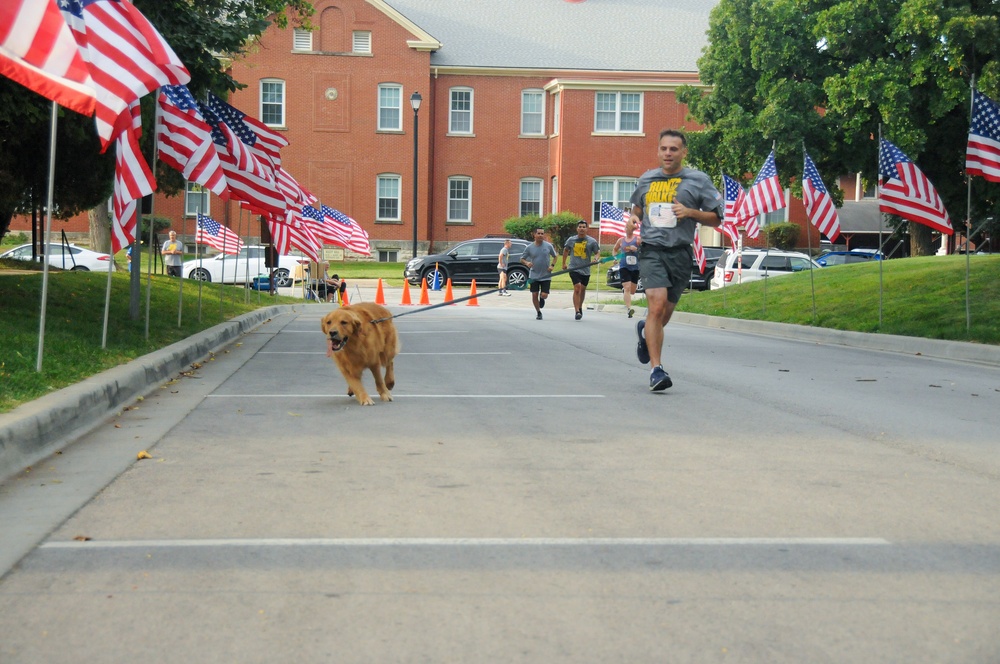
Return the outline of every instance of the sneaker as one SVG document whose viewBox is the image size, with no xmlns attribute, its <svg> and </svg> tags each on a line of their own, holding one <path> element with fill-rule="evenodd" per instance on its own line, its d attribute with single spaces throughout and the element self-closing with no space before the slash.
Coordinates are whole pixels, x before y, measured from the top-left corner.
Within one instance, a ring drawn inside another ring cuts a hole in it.
<svg viewBox="0 0 1000 664">
<path fill-rule="evenodd" d="M 536 320 L 542 320 L 543 318 L 542 314 L 539 310 L 536 315 Z"/>
<path fill-rule="evenodd" d="M 652 371 L 650 375 L 650 391 L 662 391 L 672 386 L 672 382 L 669 376 L 661 366 L 656 366 Z"/>
<path fill-rule="evenodd" d="M 636 332 L 638 337 L 638 341 L 636 349 L 636 354 L 638 359 L 641 364 L 648 364 L 650 360 L 649 352 L 644 335 L 645 320 L 640 320 L 636 326 Z"/>
<path fill-rule="evenodd" d="M 627 314 L 630 319 L 634 316 L 635 311 L 634 308 L 629 308 Z"/>
<path fill-rule="evenodd" d="M 544 298 L 539 298 L 539 308 L 544 308 L 545 306 L 546 299 Z"/>
<path fill-rule="evenodd" d="M 581 310 L 577 310 L 575 314 L 575 320 L 581 320 L 583 315 Z"/>
<path fill-rule="evenodd" d="M 498 296 L 504 296 L 505 292 L 501 290 L 501 291 L 498 292 Z"/>
</svg>

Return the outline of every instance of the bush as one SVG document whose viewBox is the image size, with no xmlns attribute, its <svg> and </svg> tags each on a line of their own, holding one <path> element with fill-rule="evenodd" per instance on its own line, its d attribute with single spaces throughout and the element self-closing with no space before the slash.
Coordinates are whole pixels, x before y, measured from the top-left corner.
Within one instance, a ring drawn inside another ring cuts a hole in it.
<svg viewBox="0 0 1000 664">
<path fill-rule="evenodd" d="M 540 217 L 536 215 L 528 215 L 520 217 L 512 217 L 505 220 L 502 224 L 505 232 L 517 238 L 524 239 L 529 241 L 533 240 L 533 233 L 536 228 L 544 226 Z"/>
<path fill-rule="evenodd" d="M 552 242 L 558 253 L 561 253 L 566 240 L 577 233 L 576 228 L 577 223 L 582 219 L 581 215 L 568 211 L 561 212 L 547 215 L 541 220 L 542 227 L 546 229 Z"/>
<path fill-rule="evenodd" d="M 791 250 L 797 247 L 801 229 L 797 224 L 787 222 L 783 223 L 770 224 L 763 229 L 769 246 L 772 246 L 782 250 Z"/>
</svg>

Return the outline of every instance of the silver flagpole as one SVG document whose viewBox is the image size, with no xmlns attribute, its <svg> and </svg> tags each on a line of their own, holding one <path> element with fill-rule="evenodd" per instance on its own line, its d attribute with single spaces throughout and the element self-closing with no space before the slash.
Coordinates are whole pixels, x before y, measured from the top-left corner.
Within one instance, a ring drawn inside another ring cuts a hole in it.
<svg viewBox="0 0 1000 664">
<path fill-rule="evenodd" d="M 36 365 L 36 372 L 42 372 L 47 303 L 49 268 L 50 241 L 52 210 L 54 195 L 54 174 L 56 150 L 57 128 L 58 117 L 57 112 L 58 105 L 52 101 L 51 111 L 49 167 L 47 193 L 46 214 L 46 226 L 43 241 L 44 250 L 42 255 L 43 267 L 43 274 L 38 345 Z"/>
<path fill-rule="evenodd" d="M 199 273 L 198 286 L 198 319 L 199 325 L 202 321 L 202 289 L 204 281 L 203 276 L 203 267 L 204 247 L 199 247 L 197 240 L 198 235 L 201 230 L 199 222 L 201 214 L 200 198 L 196 204 L 196 220 L 195 247 L 198 260 Z"/>
<path fill-rule="evenodd" d="M 248 240 L 244 246 L 247 247 L 247 251 L 245 259 L 245 272 L 244 295 L 244 304 L 248 306 L 250 294 L 249 292 L 252 282 L 250 272 L 249 248 L 250 240 L 250 227 L 252 215 L 248 214 L 247 236 Z"/>
<path fill-rule="evenodd" d="M 145 338 L 148 342 L 149 337 L 151 286 L 152 265 L 154 258 L 154 232 L 155 228 L 154 217 L 155 196 L 150 194 L 150 212 L 149 216 L 150 224 L 150 265 L 147 271 Z M 157 164 L 158 153 L 156 139 L 153 142 L 153 156 L 151 166 L 151 172 L 155 175 Z M 154 103 L 154 133 L 159 120 L 160 115 L 159 102 Z M 137 213 L 137 228 L 141 228 L 140 221 L 142 217 L 141 210 L 141 201 Z M 154 93 L 154 99 L 158 100 L 160 89 L 158 86 Z"/>
<path fill-rule="evenodd" d="M 878 328 L 880 332 L 882 331 L 883 313 L 883 261 L 879 259 L 879 296 L 878 319 Z M 881 150 L 882 132 L 882 126 L 880 122 L 878 128 L 879 141 L 877 153 L 876 174 L 879 184 L 877 188 L 877 201 L 881 199 L 881 178 L 879 175 L 879 158 Z M 880 252 L 883 242 L 882 238 L 883 234 L 883 226 L 884 216 L 880 209 L 879 216 L 879 248 Z"/>
<path fill-rule="evenodd" d="M 967 209 L 965 246 L 966 264 L 965 285 L 967 334 L 971 331 L 970 287 L 971 220 L 971 176 L 966 170 L 967 190 Z M 970 131 L 971 127 L 974 108 L 975 75 L 973 74 L 971 78 L 970 105 Z"/>
<path fill-rule="evenodd" d="M 102 337 L 102 349 L 107 349 L 107 334 L 108 330 L 112 275 L 114 264 L 113 239 L 112 237 L 111 258 L 109 265 L 106 293 L 106 298 L 104 310 Z M 112 217 L 114 213 L 112 204 Z M 111 223 L 114 223 L 112 218 Z"/>
<path fill-rule="evenodd" d="M 817 316 L 814 279 L 811 248 L 811 238 L 810 227 L 812 223 L 807 214 L 806 235 L 807 233 L 807 248 L 810 259 L 810 277 L 812 297 L 813 319 L 813 323 L 815 324 Z M 805 159 L 807 155 L 804 142 L 803 140 L 803 163 L 805 167 Z"/>
<path fill-rule="evenodd" d="M 184 204 L 185 208 L 182 214 L 182 238 L 181 242 L 182 250 L 182 265 L 183 267 L 184 259 L 184 255 L 186 251 L 186 241 L 183 239 L 186 235 L 186 202 L 188 181 L 185 178 L 185 200 Z M 183 288 L 184 276 L 182 266 L 181 271 L 179 279 L 179 284 L 178 319 L 177 324 L 179 329 L 182 325 L 183 295 Z"/>
</svg>

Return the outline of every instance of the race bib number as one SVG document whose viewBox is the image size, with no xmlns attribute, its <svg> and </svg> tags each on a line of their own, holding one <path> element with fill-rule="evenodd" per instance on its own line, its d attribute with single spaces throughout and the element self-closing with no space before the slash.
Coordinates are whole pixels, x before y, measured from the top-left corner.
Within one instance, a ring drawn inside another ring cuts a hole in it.
<svg viewBox="0 0 1000 664">
<path fill-rule="evenodd" d="M 637 255 L 630 253 L 625 256 L 625 264 L 629 266 L 634 266 L 638 264 Z"/>
<path fill-rule="evenodd" d="M 650 222 L 653 227 L 662 228 L 675 228 L 677 224 L 677 220 L 672 210 L 672 204 L 666 203 L 655 203 L 649 206 L 649 210 Z"/>
</svg>

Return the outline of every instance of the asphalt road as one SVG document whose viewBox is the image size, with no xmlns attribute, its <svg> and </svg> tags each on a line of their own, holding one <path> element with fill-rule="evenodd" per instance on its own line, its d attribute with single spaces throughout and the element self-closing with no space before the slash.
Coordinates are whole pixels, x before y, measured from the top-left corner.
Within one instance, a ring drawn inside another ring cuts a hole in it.
<svg viewBox="0 0 1000 664">
<path fill-rule="evenodd" d="M 576 323 L 569 308 L 547 307 L 542 322 L 524 307 L 447 307 L 396 319 L 403 345 L 393 402 L 362 408 L 346 396 L 343 380 L 324 354 L 319 305 L 260 327 L 190 376 L 179 377 L 70 448 L 3 487 L 0 521 L 4 536 L 41 540 L 0 581 L 0 663 L 89 661 L 220 662 L 994 662 L 1000 659 L 1000 368 L 679 325 L 668 327 L 665 364 L 676 385 L 663 394 L 647 392 L 647 370 L 635 362 L 633 323 L 622 315 L 589 311 Z"/>
</svg>

